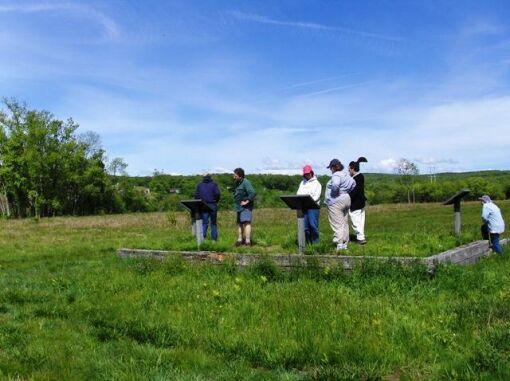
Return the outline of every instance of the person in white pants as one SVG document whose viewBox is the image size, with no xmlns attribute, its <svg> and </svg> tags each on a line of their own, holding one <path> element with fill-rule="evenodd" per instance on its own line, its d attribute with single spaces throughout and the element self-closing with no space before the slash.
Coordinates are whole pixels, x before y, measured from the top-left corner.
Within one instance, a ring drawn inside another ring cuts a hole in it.
<svg viewBox="0 0 510 381">
<path fill-rule="evenodd" d="M 366 244 L 365 229 L 365 211 L 366 199 L 364 189 L 364 176 L 360 171 L 359 162 L 367 162 L 366 158 L 361 157 L 356 161 L 351 161 L 349 164 L 349 173 L 356 183 L 355 187 L 349 192 L 351 203 L 349 213 L 350 218 L 353 230 L 356 236 L 357 243 L 362 245 Z"/>
<path fill-rule="evenodd" d="M 336 244 L 337 251 L 342 250 L 346 250 L 349 239 L 349 234 L 348 215 L 351 202 L 349 193 L 355 186 L 355 182 L 353 178 L 343 172 L 344 167 L 338 159 L 332 159 L 328 167 L 331 171 L 332 175 L 326 186 L 325 199 L 328 210 L 328 218 L 334 234 L 333 242 Z"/>
</svg>

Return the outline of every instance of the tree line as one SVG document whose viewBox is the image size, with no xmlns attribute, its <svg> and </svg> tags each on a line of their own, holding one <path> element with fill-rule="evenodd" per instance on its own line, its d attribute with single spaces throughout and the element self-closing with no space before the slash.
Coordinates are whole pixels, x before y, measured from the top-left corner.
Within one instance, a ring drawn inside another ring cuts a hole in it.
<svg viewBox="0 0 510 381">
<path fill-rule="evenodd" d="M 120 158 L 108 159 L 97 134 L 90 132 L 78 134 L 78 124 L 71 119 L 63 122 L 47 111 L 33 110 L 15 100 L 4 100 L 4 109 L 0 113 L 0 214 L 16 217 L 72 215 L 179 210 L 180 199 L 192 198 L 201 176 L 175 176 L 155 171 L 152 176 L 132 177 L 127 175 L 125 162 Z M 418 174 L 416 166 L 408 160 L 401 160 L 396 174 L 366 174 L 366 193 L 369 204 L 409 202 L 441 202 L 462 188 L 469 188 L 472 192 L 469 198 L 474 199 L 482 194 L 488 194 L 495 199 L 510 199 L 510 171 L 490 171 L 456 174 L 439 174 L 433 177 Z M 271 175 L 248 175 L 258 194 L 256 202 L 258 207 L 284 207 L 279 195 L 295 193 L 300 181 L 301 176 Z M 213 176 L 223 194 L 219 204 L 220 209 L 231 209 L 233 182 L 231 174 L 218 174 Z M 325 186 L 329 176 L 319 176 L 319 181 Z"/>
<path fill-rule="evenodd" d="M 365 181 L 367 201 L 369 205 L 388 203 L 431 202 L 442 202 L 460 190 L 466 188 L 472 190 L 466 200 L 476 200 L 481 194 L 488 194 L 495 199 L 510 199 L 510 171 L 484 171 L 480 172 L 457 174 L 437 174 L 434 179 L 427 175 L 415 175 L 411 181 L 398 174 L 365 174 Z M 179 210 L 179 200 L 193 197 L 196 185 L 201 180 L 201 176 L 176 176 L 157 173 L 152 176 L 144 177 L 136 177 L 122 176 L 119 180 L 119 188 L 123 193 L 123 198 L 127 210 L 136 211 L 156 211 Z M 247 174 L 257 192 L 256 207 L 286 207 L 279 197 L 284 194 L 295 194 L 302 176 Z M 222 193 L 219 208 L 227 210 L 232 208 L 232 198 L 231 191 L 233 187 L 231 174 L 217 174 L 212 176 L 219 186 Z M 330 177 L 325 175 L 318 177 L 324 188 Z M 181 193 L 170 193 L 177 189 Z"/>
</svg>

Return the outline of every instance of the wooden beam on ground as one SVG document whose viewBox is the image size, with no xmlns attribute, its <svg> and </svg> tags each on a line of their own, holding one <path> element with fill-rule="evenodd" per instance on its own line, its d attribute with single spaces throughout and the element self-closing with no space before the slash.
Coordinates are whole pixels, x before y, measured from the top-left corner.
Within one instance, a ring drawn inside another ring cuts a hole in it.
<svg viewBox="0 0 510 381">
<path fill-rule="evenodd" d="M 419 263 L 426 264 L 425 258 L 407 257 L 385 257 L 363 256 L 320 255 L 284 254 L 254 254 L 224 253 L 205 251 L 167 251 L 157 250 L 127 249 L 123 248 L 118 250 L 119 257 L 124 258 L 151 258 L 161 260 L 167 257 L 174 256 L 181 256 L 185 261 L 196 262 L 207 262 L 213 264 L 223 264 L 227 262 L 232 262 L 239 266 L 248 266 L 261 260 L 265 259 L 269 259 L 281 268 L 288 269 L 298 267 L 314 266 L 325 267 L 335 267 L 340 265 L 344 268 L 349 270 L 365 261 L 374 261 L 407 265 Z"/>
<path fill-rule="evenodd" d="M 436 265 L 440 263 L 452 263 L 464 265 L 475 263 L 481 258 L 490 254 L 490 248 L 487 240 L 480 240 L 452 249 L 436 255 L 431 256 L 426 258 L 429 263 Z M 509 239 L 504 239 L 499 242 L 503 245 L 508 245 Z"/>
<path fill-rule="evenodd" d="M 437 266 L 442 263 L 452 263 L 465 265 L 477 262 L 480 258 L 489 255 L 489 246 L 487 241 L 478 241 L 449 250 L 440 254 L 424 258 L 418 257 L 387 257 L 365 256 L 321 255 L 281 254 L 252 254 L 228 253 L 205 251 L 175 251 L 132 249 L 122 248 L 117 251 L 120 258 L 150 258 L 160 260 L 172 256 L 179 256 L 188 262 L 205 262 L 217 265 L 228 263 L 233 263 L 239 266 L 248 266 L 264 259 L 270 259 L 277 265 L 284 269 L 289 269 L 297 267 L 317 266 L 322 267 L 335 267 L 340 265 L 345 269 L 350 270 L 366 261 L 373 261 L 383 263 L 405 265 L 423 264 L 427 266 L 429 272 L 434 272 Z M 501 244 L 506 245 L 509 239 L 502 239 Z"/>
</svg>

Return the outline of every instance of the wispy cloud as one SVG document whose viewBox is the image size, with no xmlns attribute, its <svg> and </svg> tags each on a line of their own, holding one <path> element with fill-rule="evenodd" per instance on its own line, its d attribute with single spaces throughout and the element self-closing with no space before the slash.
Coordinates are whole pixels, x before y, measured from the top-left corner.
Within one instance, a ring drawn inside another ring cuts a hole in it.
<svg viewBox="0 0 510 381">
<path fill-rule="evenodd" d="M 434 166 L 446 164 L 447 165 L 455 164 L 459 164 L 459 161 L 451 158 L 446 158 L 426 157 L 420 157 L 413 160 L 417 162 L 417 163 L 422 164 L 428 166 Z"/>
<path fill-rule="evenodd" d="M 111 39 L 117 38 L 120 34 L 120 31 L 118 26 L 113 19 L 103 13 L 92 7 L 84 4 L 61 2 L 50 2 L 48 3 L 42 3 L 38 4 L 34 3 L 22 3 L 0 4 L 0 13 L 24 13 L 57 12 L 66 12 L 76 14 L 93 20 L 103 27 L 104 36 Z"/>
<path fill-rule="evenodd" d="M 376 20 L 369 24 L 381 34 L 328 26 L 319 13 L 302 12 L 296 19 L 313 18 L 322 24 L 273 19 L 251 13 L 234 12 L 225 17 L 242 22 L 215 24 L 218 12 L 214 5 L 190 3 L 189 13 L 199 17 L 191 22 L 186 13 L 176 13 L 162 1 L 160 7 L 138 6 L 132 8 L 107 3 L 65 2 L 29 3 L 0 0 L 0 86 L 5 96 L 15 96 L 35 107 L 49 109 L 60 118 L 73 117 L 81 124 L 80 131 L 93 130 L 101 134 L 108 155 L 125 157 L 131 174 L 146 174 L 157 168 L 169 172 L 187 173 L 228 171 L 240 165 L 251 172 L 299 173 L 302 164 L 312 163 L 319 174 L 326 172 L 325 166 L 334 156 L 346 162 L 365 155 L 370 161 L 363 170 L 391 171 L 399 157 L 407 157 L 420 163 L 423 173 L 429 166 L 450 170 L 508 167 L 510 104 L 507 70 L 509 61 L 507 37 L 482 37 L 496 31 L 487 26 L 477 26 L 482 38 L 443 27 L 457 38 L 446 39 L 426 53 L 409 43 L 400 58 L 374 56 L 374 47 L 405 46 L 389 35 L 395 30 L 415 32 L 406 34 L 406 41 L 415 41 L 423 29 L 428 33 L 435 28 L 405 23 L 398 29 Z M 210 39 L 196 50 L 196 42 L 162 38 L 155 44 L 153 40 L 142 38 L 146 33 L 159 35 L 170 24 L 174 25 L 172 37 L 186 36 L 198 30 Z M 76 39 L 99 34 L 112 45 L 110 50 L 94 43 L 76 48 Z M 338 25 L 356 25 L 359 18 L 340 15 L 326 22 Z M 264 26 L 269 37 L 265 40 L 244 31 L 254 26 Z M 315 32 L 323 39 L 315 44 L 303 43 L 303 35 Z M 43 20 L 63 21 L 55 30 Z M 279 38 L 286 28 L 294 32 L 286 34 L 285 41 Z M 493 66 L 495 62 L 507 63 L 496 71 Z M 357 49 L 360 44 L 370 49 Z M 142 40 L 132 41 L 139 34 Z"/>
<path fill-rule="evenodd" d="M 372 84 L 376 81 L 364 81 L 362 82 L 343 85 L 327 88 L 312 92 L 309 93 L 299 94 L 300 97 L 308 97 L 329 93 L 344 90 L 353 88 L 358 87 L 366 86 L 367 85 Z"/>
<path fill-rule="evenodd" d="M 278 90 L 284 90 L 296 88 L 313 85 L 320 83 L 332 81 L 345 78 L 346 77 L 350 76 L 350 74 L 346 74 L 342 75 L 314 80 L 302 82 L 300 82 L 286 86 Z"/>
<path fill-rule="evenodd" d="M 371 39 L 382 40 L 395 43 L 404 41 L 400 38 L 379 33 L 372 33 L 359 30 L 341 27 L 333 26 L 310 22 L 294 21 L 286 21 L 273 19 L 268 17 L 256 14 L 243 12 L 235 10 L 233 11 L 228 11 L 227 14 L 239 20 L 248 21 L 264 24 L 287 27 L 305 29 L 317 31 L 326 31 L 333 32 L 349 36 L 353 36 Z"/>
</svg>

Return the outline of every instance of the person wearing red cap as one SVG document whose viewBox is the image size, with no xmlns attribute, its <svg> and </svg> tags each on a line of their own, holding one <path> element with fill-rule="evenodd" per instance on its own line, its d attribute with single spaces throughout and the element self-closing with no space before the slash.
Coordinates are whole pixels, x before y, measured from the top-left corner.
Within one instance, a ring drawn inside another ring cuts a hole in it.
<svg viewBox="0 0 510 381">
<path fill-rule="evenodd" d="M 311 165 L 305 165 L 303 168 L 303 179 L 300 184 L 296 195 L 309 195 L 316 203 L 320 205 L 320 200 L 322 189 L 321 185 L 314 173 Z M 309 209 L 304 213 L 305 229 L 305 235 L 307 243 L 311 244 L 315 244 L 319 242 L 319 225 L 320 209 Z"/>
</svg>

